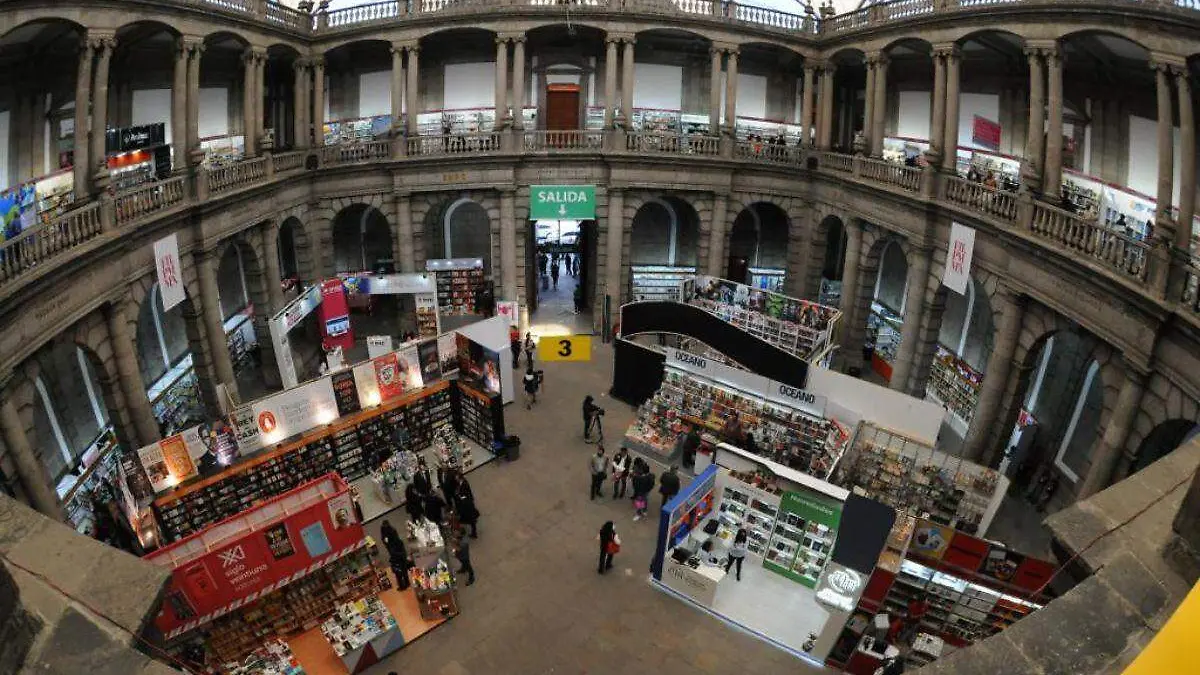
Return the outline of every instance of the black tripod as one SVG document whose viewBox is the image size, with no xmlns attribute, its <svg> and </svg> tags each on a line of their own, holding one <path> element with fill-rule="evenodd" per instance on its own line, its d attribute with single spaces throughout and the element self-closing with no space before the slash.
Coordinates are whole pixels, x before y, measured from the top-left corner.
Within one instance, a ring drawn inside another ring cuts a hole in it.
<svg viewBox="0 0 1200 675">
<path fill-rule="evenodd" d="M 589 419 L 588 423 L 585 429 L 585 443 L 590 444 L 599 443 L 604 440 L 602 424 L 602 416 L 597 413 L 593 413 Z M 596 432 L 595 438 L 590 437 L 593 430 Z"/>
</svg>

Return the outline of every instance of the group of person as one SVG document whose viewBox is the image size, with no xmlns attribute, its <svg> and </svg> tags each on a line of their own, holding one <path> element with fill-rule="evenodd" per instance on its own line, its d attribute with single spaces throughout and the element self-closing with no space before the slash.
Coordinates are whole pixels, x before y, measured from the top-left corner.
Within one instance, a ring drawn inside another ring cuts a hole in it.
<svg viewBox="0 0 1200 675">
<path fill-rule="evenodd" d="M 553 283 L 553 290 L 557 290 L 558 282 L 561 272 L 561 268 L 565 267 L 566 273 L 573 277 L 578 277 L 580 270 L 580 254 L 564 253 L 557 253 L 548 254 L 544 251 L 538 254 L 538 264 L 543 290 L 547 289 L 547 278 Z"/>
<path fill-rule="evenodd" d="M 642 457 L 632 457 L 624 446 L 620 447 L 610 460 L 602 443 L 598 444 L 596 452 L 587 459 L 590 481 L 589 499 L 594 501 L 598 497 L 603 497 L 604 482 L 612 477 L 612 499 L 626 498 L 627 491 L 634 507 L 633 521 L 637 521 L 644 517 L 648 509 L 649 494 L 653 491 L 656 481 L 648 463 Z M 663 507 L 680 491 L 681 483 L 677 466 L 672 465 L 657 478 Z"/>
<path fill-rule="evenodd" d="M 471 563 L 468 538 L 478 538 L 478 522 L 480 515 L 470 483 L 456 467 L 440 466 L 436 472 L 437 490 L 434 485 L 434 477 L 423 458 L 419 458 L 417 469 L 405 490 L 405 509 L 411 521 L 417 523 L 428 520 L 443 528 L 447 528 L 451 538 L 453 552 L 460 565 L 457 574 L 468 576 L 467 587 L 475 582 L 475 572 Z M 403 539 L 389 521 L 385 520 L 381 527 L 381 538 L 400 589 L 404 590 L 409 586 L 408 571 L 413 566 Z"/>
</svg>

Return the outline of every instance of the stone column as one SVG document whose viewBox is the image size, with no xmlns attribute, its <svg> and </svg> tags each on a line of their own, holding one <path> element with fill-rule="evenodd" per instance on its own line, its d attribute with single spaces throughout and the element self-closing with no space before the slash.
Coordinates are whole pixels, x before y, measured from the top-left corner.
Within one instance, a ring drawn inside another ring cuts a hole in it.
<svg viewBox="0 0 1200 675">
<path fill-rule="evenodd" d="M 873 129 L 875 98 L 875 84 L 877 68 L 877 56 L 872 55 L 867 57 L 865 61 L 866 69 L 866 79 L 864 95 L 864 110 L 861 131 L 867 142 L 866 150 L 869 155 L 871 148 L 871 136 Z"/>
<path fill-rule="evenodd" d="M 608 204 L 607 218 L 605 278 L 605 292 L 610 298 L 611 307 L 615 310 L 621 306 L 621 278 L 624 225 L 623 202 L 623 192 L 619 189 L 609 188 L 607 192 Z"/>
<path fill-rule="evenodd" d="M 128 411 L 137 437 L 136 441 L 142 446 L 157 442 L 161 437 L 157 421 L 153 413 L 140 373 L 134 347 L 135 337 L 130 327 L 131 302 L 126 292 L 120 296 L 108 305 L 107 320 L 110 339 L 113 347 L 117 374 Z M 147 302 L 153 301 L 150 297 Z"/>
<path fill-rule="evenodd" d="M 516 249 L 515 192 L 512 188 L 501 189 L 500 228 L 501 289 L 504 300 L 511 301 L 517 300 Z"/>
<path fill-rule="evenodd" d="M 1173 134 L 1174 120 L 1170 78 L 1170 65 L 1160 62 L 1150 62 L 1155 71 L 1157 95 L 1157 131 L 1158 161 L 1155 218 L 1156 238 L 1165 237 L 1168 242 L 1174 242 L 1174 233 L 1161 231 L 1164 225 L 1169 227 L 1172 221 L 1173 183 Z M 1185 250 L 1191 250 L 1189 245 Z M 1194 184 L 1190 188 L 1194 191 Z"/>
<path fill-rule="evenodd" d="M 875 88 L 873 114 L 870 137 L 871 143 L 871 156 L 881 158 L 883 146 L 887 106 L 887 78 L 889 61 L 886 55 L 881 54 L 876 61 L 875 77 L 874 84 Z"/>
<path fill-rule="evenodd" d="M 294 135 L 294 149 L 306 149 L 309 144 L 309 133 L 307 101 L 308 74 L 307 65 L 304 59 L 298 58 L 293 61 L 294 77 L 294 89 L 293 96 L 294 113 L 293 117 Z"/>
<path fill-rule="evenodd" d="M 115 37 L 100 37 L 93 41 L 93 47 L 97 55 L 94 77 L 90 151 L 89 158 L 96 169 L 93 175 L 93 189 L 98 190 L 107 187 L 108 173 L 106 162 L 106 140 L 109 73 L 112 55 L 115 48 Z"/>
<path fill-rule="evenodd" d="M 512 90 L 511 106 L 513 118 L 513 127 L 518 130 L 525 130 L 523 111 L 526 100 L 525 86 L 526 82 L 525 71 L 525 35 L 521 34 L 511 38 L 513 43 Z"/>
<path fill-rule="evenodd" d="M 282 309 L 285 303 L 281 285 L 282 276 L 279 255 L 279 239 L 280 225 L 277 220 L 272 219 L 265 222 L 262 232 L 265 279 L 264 282 L 269 306 L 265 312 L 269 318 Z"/>
<path fill-rule="evenodd" d="M 496 46 L 495 69 L 495 90 L 494 94 L 495 104 L 495 113 L 494 129 L 498 130 L 506 127 L 508 123 L 508 84 L 507 80 L 508 72 L 508 37 L 497 37 L 495 41 Z"/>
<path fill-rule="evenodd" d="M 897 352 L 896 363 L 890 383 L 891 389 L 903 392 L 908 392 L 908 381 L 914 369 L 914 361 L 921 335 L 920 327 L 923 319 L 927 287 L 929 283 L 932 251 L 917 249 L 913 251 L 915 259 L 909 267 L 908 273 L 904 315 L 901 331 L 901 343 Z"/>
<path fill-rule="evenodd" d="M 1046 154 L 1042 191 L 1044 200 L 1056 204 L 1061 201 L 1062 157 L 1062 124 L 1063 110 L 1062 87 L 1061 54 L 1056 44 L 1044 51 L 1047 70 L 1047 111 L 1046 140 L 1045 144 Z M 1170 168 L 1166 174 L 1170 181 Z"/>
<path fill-rule="evenodd" d="M 407 47 L 408 66 L 407 71 L 407 83 L 406 102 L 408 131 L 409 137 L 415 137 L 418 131 L 417 126 L 417 116 L 422 107 L 419 101 L 419 46 L 415 44 Z"/>
<path fill-rule="evenodd" d="M 324 134 L 323 129 L 325 118 L 325 89 L 325 74 L 323 57 L 316 57 L 312 62 L 314 71 L 313 80 L 313 126 L 313 147 L 324 147 Z"/>
<path fill-rule="evenodd" d="M 189 42 L 185 40 L 189 50 L 187 94 L 187 119 L 188 135 L 187 148 L 189 163 L 194 166 L 200 164 L 203 159 L 203 152 L 200 147 L 199 134 L 199 106 L 200 68 L 202 56 L 205 48 L 203 42 L 197 39 Z"/>
<path fill-rule="evenodd" d="M 612 128 L 617 104 L 617 72 L 619 68 L 618 61 L 618 39 L 610 35 L 606 39 L 605 74 L 605 97 L 604 126 L 606 130 Z"/>
<path fill-rule="evenodd" d="M 242 89 L 243 99 L 242 104 L 243 120 L 244 154 L 248 158 L 257 156 L 258 150 L 257 145 L 255 117 L 255 104 L 254 99 L 256 62 L 253 49 L 248 47 L 242 52 L 243 70 L 243 78 Z"/>
<path fill-rule="evenodd" d="M 1147 375 L 1135 369 L 1126 361 L 1126 378 L 1121 387 L 1118 398 L 1107 423 L 1104 434 L 1091 454 L 1092 459 L 1087 475 L 1083 477 L 1078 490 L 1078 500 L 1084 500 L 1108 486 L 1126 443 L 1137 412 L 1140 406 Z"/>
<path fill-rule="evenodd" d="M 714 193 L 714 202 L 710 229 L 709 256 L 707 267 L 707 272 L 710 276 L 725 277 L 725 264 L 726 260 L 725 247 L 727 224 L 727 195 L 720 193 Z"/>
<path fill-rule="evenodd" d="M 809 147 L 812 142 L 812 125 L 816 66 L 805 64 L 804 69 L 804 77 L 801 108 L 801 135 L 800 142 L 803 147 Z"/>
<path fill-rule="evenodd" d="M 391 124 L 394 135 L 399 136 L 399 132 L 402 128 L 404 92 L 404 49 L 399 43 L 392 43 L 390 50 L 392 58 L 391 83 L 391 110 L 392 120 Z"/>
<path fill-rule="evenodd" d="M 1005 435 L 997 432 L 996 427 L 1004 393 L 1007 389 L 1020 333 L 1022 328 L 1025 308 L 1025 298 L 1002 285 L 995 301 L 1001 313 L 993 350 L 986 368 L 974 414 L 964 442 L 963 457 L 972 461 L 979 462 L 988 450 L 988 444 Z"/>
<path fill-rule="evenodd" d="M 63 514 L 56 494 L 44 467 L 36 456 L 29 442 L 18 412 L 10 394 L 0 395 L 0 431 L 3 435 L 4 444 L 14 463 L 23 489 L 32 506 L 41 513 L 56 520 L 62 520 Z M 8 387 L 11 374 L 0 380 L 0 394 Z"/>
<path fill-rule="evenodd" d="M 85 33 L 80 39 L 80 49 L 75 92 L 73 181 L 75 200 L 85 200 L 90 192 L 89 134 L 88 126 L 92 73 L 92 64 L 94 56 L 94 44 Z"/>
<path fill-rule="evenodd" d="M 1181 181 L 1180 200 L 1175 245 L 1184 251 L 1190 251 L 1195 209 L 1196 163 L 1196 138 L 1193 105 L 1188 69 L 1184 67 L 1174 70 L 1177 88 L 1179 105 L 1179 122 L 1181 142 Z"/>
<path fill-rule="evenodd" d="M 217 276 L 218 257 L 215 251 L 197 253 L 196 261 L 201 295 L 201 313 L 214 375 L 216 380 L 215 384 L 225 384 L 227 390 L 236 394 L 236 380 L 229 351 L 219 299 Z"/>
<path fill-rule="evenodd" d="M 188 152 L 187 93 L 187 80 L 189 51 L 186 43 L 182 38 L 177 40 L 172 83 L 171 107 L 172 137 L 172 172 L 177 175 L 186 169 Z"/>
<path fill-rule="evenodd" d="M 265 137 L 266 97 L 267 86 L 265 76 L 265 68 L 268 58 L 266 50 L 255 49 L 255 73 L 253 97 L 254 101 L 254 124 L 256 139 L 259 150 L 264 152 L 268 149 L 263 147 Z"/>
<path fill-rule="evenodd" d="M 402 273 L 416 273 L 414 237 L 414 231 L 412 218 L 410 193 L 405 192 L 394 193 L 397 218 L 399 253 L 399 265 Z"/>
<path fill-rule="evenodd" d="M 635 41 L 633 37 L 624 37 L 623 41 L 622 76 L 622 114 L 631 124 L 632 118 L 635 82 Z"/>
<path fill-rule="evenodd" d="M 738 73 L 738 48 L 727 48 L 725 116 L 725 125 L 729 136 L 736 137 L 736 119 L 737 109 L 736 105 Z"/>
<path fill-rule="evenodd" d="M 927 156 L 928 163 L 940 168 L 945 146 L 945 124 L 946 94 L 947 76 L 945 64 L 945 49 L 938 48 L 933 51 L 932 56 L 934 67 L 934 84 L 931 105 L 931 114 L 929 139 L 930 147 Z"/>
<path fill-rule="evenodd" d="M 821 104 L 821 114 L 820 137 L 817 145 L 822 151 L 831 149 L 833 122 L 833 115 L 834 79 L 836 71 L 836 65 L 829 63 L 825 67 L 822 77 Z"/>
<path fill-rule="evenodd" d="M 948 175 L 956 175 L 958 139 L 959 135 L 959 121 L 960 63 L 961 53 L 957 45 L 952 45 L 944 49 L 943 54 L 946 65 L 946 99 L 945 104 L 942 169 Z"/>
<path fill-rule="evenodd" d="M 847 240 L 842 280 L 842 288 L 839 308 L 842 312 L 841 325 L 841 333 L 845 336 L 853 332 L 853 328 L 859 319 L 854 316 L 854 310 L 859 298 L 859 272 L 863 234 L 861 226 L 857 221 L 846 221 L 845 229 Z M 851 354 L 846 357 L 852 359 L 858 359 L 859 355 Z"/>
<path fill-rule="evenodd" d="M 1026 47 L 1025 52 L 1029 67 L 1030 99 L 1025 151 L 1022 173 L 1025 190 L 1035 192 L 1041 190 L 1042 178 L 1045 118 L 1044 72 L 1040 49 Z"/>
<path fill-rule="evenodd" d="M 710 47 L 710 68 L 709 135 L 719 135 L 721 117 L 720 102 L 720 91 L 722 68 L 722 49 L 715 47 Z"/>
</svg>

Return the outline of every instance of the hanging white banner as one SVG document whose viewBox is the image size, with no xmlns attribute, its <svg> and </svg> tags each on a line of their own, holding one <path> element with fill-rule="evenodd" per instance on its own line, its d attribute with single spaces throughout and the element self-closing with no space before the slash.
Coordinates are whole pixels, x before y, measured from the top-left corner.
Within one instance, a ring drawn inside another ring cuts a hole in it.
<svg viewBox="0 0 1200 675">
<path fill-rule="evenodd" d="M 967 287 L 970 282 L 970 273 L 975 235 L 975 230 L 957 223 L 952 223 L 946 263 L 943 276 L 943 283 L 949 288 L 962 295 L 966 295 Z"/>
<path fill-rule="evenodd" d="M 182 269 L 178 249 L 177 234 L 172 234 L 154 242 L 154 249 L 157 275 L 163 307 L 163 311 L 168 311 L 183 301 L 187 297 L 182 277 Z"/>
</svg>

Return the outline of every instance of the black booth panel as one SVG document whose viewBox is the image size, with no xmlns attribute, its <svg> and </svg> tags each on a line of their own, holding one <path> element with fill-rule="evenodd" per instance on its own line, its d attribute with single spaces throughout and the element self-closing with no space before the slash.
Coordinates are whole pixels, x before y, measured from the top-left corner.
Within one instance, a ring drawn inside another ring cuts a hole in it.
<svg viewBox="0 0 1200 675">
<path fill-rule="evenodd" d="M 707 311 L 688 304 L 676 302 L 637 302 L 624 305 L 621 310 L 620 332 L 623 337 L 647 333 L 669 333 L 694 338 L 731 359 L 755 374 L 801 389 L 805 388 L 809 366 L 807 362 L 719 318 Z M 618 351 L 616 370 L 623 370 Z"/>
<path fill-rule="evenodd" d="M 665 354 L 618 337 L 614 342 L 614 362 L 613 383 L 609 394 L 614 398 L 635 406 L 640 405 L 653 395 L 660 387 L 664 372 Z"/>
<path fill-rule="evenodd" d="M 868 498 L 851 493 L 844 503 L 838 529 L 839 533 L 830 560 L 866 575 L 871 574 L 884 548 L 896 518 L 896 512 L 894 508 Z"/>
</svg>

